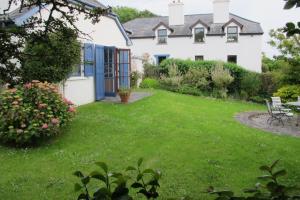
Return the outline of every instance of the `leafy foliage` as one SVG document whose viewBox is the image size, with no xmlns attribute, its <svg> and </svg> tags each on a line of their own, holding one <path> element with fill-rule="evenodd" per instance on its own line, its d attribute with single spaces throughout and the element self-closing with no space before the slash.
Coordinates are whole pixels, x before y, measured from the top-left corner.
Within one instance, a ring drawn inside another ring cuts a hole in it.
<svg viewBox="0 0 300 200">
<path fill-rule="evenodd" d="M 183 84 L 185 84 L 191 87 L 194 87 L 199 89 L 203 91 L 204 90 L 208 90 L 210 85 L 211 80 L 210 79 L 210 74 L 207 68 L 190 68 L 187 73 L 183 76 Z"/>
<path fill-rule="evenodd" d="M 74 114 L 75 110 L 71 102 L 63 98 L 58 92 L 57 86 L 47 83 L 42 83 L 37 81 L 33 81 L 22 86 L 18 86 L 13 89 L 6 89 L 0 96 L 0 138 L 1 142 L 9 143 L 13 143 L 17 145 L 24 145 L 31 144 L 43 138 L 53 136 L 59 133 L 61 127 L 66 124 Z"/>
<path fill-rule="evenodd" d="M 156 65 L 152 64 L 148 62 L 145 62 L 143 66 L 143 70 L 144 70 L 143 74 L 143 78 L 151 78 L 158 79 L 160 76 L 160 67 Z"/>
<path fill-rule="evenodd" d="M 136 71 L 132 71 L 134 72 L 131 72 L 130 77 L 130 82 L 131 88 L 136 88 L 138 85 L 138 81 L 141 77 L 142 76 L 140 72 Z"/>
<path fill-rule="evenodd" d="M 211 194 L 217 196 L 215 199 L 218 200 L 271 200 L 285 200 L 300 199 L 300 195 L 295 195 L 296 191 L 300 192 L 298 187 L 292 186 L 287 186 L 280 183 L 279 179 L 287 174 L 286 170 L 282 169 L 280 170 L 276 170 L 276 167 L 279 161 L 278 160 L 269 166 L 265 165 L 260 167 L 261 171 L 267 173 L 257 178 L 261 181 L 257 183 L 254 188 L 247 189 L 243 190 L 246 195 L 247 193 L 246 197 L 242 196 L 236 196 L 233 192 L 229 190 L 225 190 L 221 191 L 216 190 L 212 187 L 209 188 L 208 191 Z"/>
<path fill-rule="evenodd" d="M 281 88 L 275 93 L 274 92 L 274 96 L 276 96 L 281 97 L 284 102 L 291 101 L 296 101 L 297 99 L 300 95 L 300 85 L 288 85 L 290 86 L 285 86 Z"/>
<path fill-rule="evenodd" d="M 158 80 L 150 78 L 146 78 L 141 82 L 140 87 L 141 88 L 150 88 L 154 89 L 159 88 L 159 84 Z"/>
<path fill-rule="evenodd" d="M 226 98 L 228 89 L 227 88 L 234 80 L 234 79 L 231 75 L 229 70 L 224 68 L 221 62 L 219 62 L 213 69 L 211 73 L 212 83 L 213 81 L 214 87 L 214 91 L 217 96 L 222 98 Z"/>
<path fill-rule="evenodd" d="M 153 17 L 157 16 L 157 15 L 148 10 L 146 10 L 140 11 L 134 8 L 132 8 L 124 6 L 113 7 L 113 12 L 118 15 L 121 22 L 121 23 L 125 23 L 134 19 L 138 18 L 142 18 Z"/>
<path fill-rule="evenodd" d="M 37 41 L 44 40 L 43 44 L 47 44 L 51 45 L 51 40 L 49 35 L 70 28 L 74 30 L 76 36 L 87 37 L 89 36 L 77 28 L 76 23 L 79 15 L 84 15 L 86 19 L 94 23 L 98 22 L 101 16 L 110 12 L 110 8 L 105 9 L 97 7 L 98 8 L 92 8 L 88 6 L 83 2 L 76 1 L 76 3 L 66 0 L 57 1 L 51 0 L 32 0 L 28 1 L 18 0 L 9 0 L 9 7 L 4 12 L 0 20 L 0 79 L 5 81 L 5 83 L 9 83 L 11 87 L 21 82 L 21 72 L 20 67 L 24 66 L 24 52 L 26 41 Z M 21 25 L 19 26 L 14 25 L 10 20 L 5 20 L 10 16 L 5 16 L 7 11 L 13 6 L 11 5 L 16 5 L 19 9 L 20 13 L 24 9 L 37 7 L 39 14 L 29 19 Z M 50 14 L 45 18 L 42 17 L 46 15 L 41 15 L 42 11 L 46 6 Z M 61 17 L 54 17 L 59 16 Z"/>
<path fill-rule="evenodd" d="M 242 92 L 244 92 L 246 94 L 245 99 L 249 100 L 250 98 L 255 96 L 259 96 L 259 93 L 262 87 L 262 76 L 258 73 L 250 72 L 245 74 L 244 74 L 243 78 L 241 82 L 241 86 Z"/>
<path fill-rule="evenodd" d="M 288 22 L 285 27 L 284 30 L 287 34 L 287 36 L 292 36 L 298 34 L 300 34 L 300 22 L 297 23 L 297 25 L 291 22 Z M 295 7 L 295 8 L 299 8 L 300 6 L 300 0 L 283 0 L 286 2 L 284 8 L 285 9 L 291 9 Z"/>
<path fill-rule="evenodd" d="M 68 78 L 74 66 L 80 63 L 80 55 L 81 51 L 80 44 L 77 40 L 77 36 L 73 30 L 69 28 L 60 31 L 49 35 L 49 40 L 40 39 L 36 40 L 36 38 L 30 39 L 27 41 L 26 46 L 24 52 L 24 64 L 21 68 L 21 76 L 24 83 L 29 82 L 33 80 L 39 80 L 43 82 L 45 81 L 53 83 L 57 83 Z"/>
<path fill-rule="evenodd" d="M 159 195 L 157 190 L 160 186 L 159 181 L 161 177 L 161 173 L 159 171 L 151 169 L 142 169 L 141 167 L 143 162 L 142 158 L 138 160 L 136 167 L 130 166 L 126 168 L 125 172 L 132 172 L 136 174 L 136 178 L 133 180 L 129 174 L 110 172 L 108 166 L 103 162 L 96 162 L 96 165 L 100 167 L 101 171 L 93 171 L 88 175 L 84 175 L 81 171 L 77 171 L 73 174 L 80 179 L 80 183 L 76 183 L 74 187 L 76 192 L 80 192 L 78 199 L 81 200 L 129 200 L 133 199 L 129 193 L 129 189 L 131 188 L 137 191 L 137 193 L 142 195 L 148 199 L 156 199 Z M 91 193 L 89 187 L 91 180 L 95 180 L 99 183 L 95 192 Z M 128 182 L 132 179 L 131 183 Z"/>
</svg>

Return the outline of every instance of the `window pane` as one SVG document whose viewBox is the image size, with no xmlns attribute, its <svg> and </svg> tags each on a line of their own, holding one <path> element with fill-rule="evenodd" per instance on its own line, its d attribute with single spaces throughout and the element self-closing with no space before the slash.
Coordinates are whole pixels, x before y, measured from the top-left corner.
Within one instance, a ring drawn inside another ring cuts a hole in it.
<svg viewBox="0 0 300 200">
<path fill-rule="evenodd" d="M 238 28 L 236 27 L 228 27 L 228 33 L 237 33 L 238 32 Z"/>
<path fill-rule="evenodd" d="M 160 44 L 167 43 L 167 30 L 165 29 L 161 29 L 159 30 L 158 31 L 158 43 Z"/>
<path fill-rule="evenodd" d="M 204 42 L 204 40 L 205 34 L 203 33 L 205 33 L 204 28 L 195 28 L 195 42 Z"/>
<path fill-rule="evenodd" d="M 238 40 L 238 28 L 236 27 L 228 27 L 227 30 L 227 41 L 230 42 L 237 42 Z"/>
</svg>

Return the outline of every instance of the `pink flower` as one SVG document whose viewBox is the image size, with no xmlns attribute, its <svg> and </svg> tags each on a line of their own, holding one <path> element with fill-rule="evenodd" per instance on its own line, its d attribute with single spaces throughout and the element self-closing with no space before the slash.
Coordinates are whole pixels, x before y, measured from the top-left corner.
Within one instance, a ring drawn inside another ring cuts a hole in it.
<svg viewBox="0 0 300 200">
<path fill-rule="evenodd" d="M 74 105 L 73 102 L 72 102 L 69 100 L 65 98 L 64 97 L 64 102 L 68 104 L 69 105 Z"/>
<path fill-rule="evenodd" d="M 46 124 L 43 124 L 42 129 L 47 129 L 48 128 L 48 124 L 44 123 Z"/>
<path fill-rule="evenodd" d="M 59 119 L 55 118 L 54 118 L 51 120 L 52 124 L 57 125 L 55 124 L 59 124 Z"/>
<path fill-rule="evenodd" d="M 73 107 L 69 107 L 68 112 L 73 112 L 71 113 L 76 112 L 76 109 Z"/>
</svg>

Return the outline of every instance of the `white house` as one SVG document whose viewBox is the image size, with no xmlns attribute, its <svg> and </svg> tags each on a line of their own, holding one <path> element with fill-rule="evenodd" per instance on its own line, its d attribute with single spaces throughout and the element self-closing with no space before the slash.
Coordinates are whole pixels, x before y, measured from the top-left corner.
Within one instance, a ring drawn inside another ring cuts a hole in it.
<svg viewBox="0 0 300 200">
<path fill-rule="evenodd" d="M 259 23 L 238 16 L 233 14 L 229 13 L 230 0 L 213 0 L 213 14 L 202 14 L 184 15 L 184 5 L 181 0 L 173 0 L 169 5 L 169 16 L 164 16 L 149 18 L 141 18 L 130 21 L 123 25 L 128 32 L 133 44 L 131 47 L 133 58 L 132 62 L 141 72 L 142 64 L 139 58 L 147 54 L 158 64 L 163 60 L 167 58 L 176 58 L 198 60 L 218 60 L 234 62 L 249 70 L 261 73 L 262 39 L 263 31 Z"/>
<path fill-rule="evenodd" d="M 130 83 L 130 72 L 131 68 L 130 61 L 130 49 L 131 41 L 125 31 L 117 16 L 111 13 L 101 17 L 99 22 L 95 24 L 85 18 L 84 14 L 79 16 L 76 25 L 81 31 L 89 35 L 89 39 L 79 39 L 82 44 L 82 63 L 75 68 L 73 74 L 61 87 L 62 92 L 66 98 L 72 101 L 77 105 L 81 105 L 104 99 L 107 96 L 115 96 L 119 87 L 129 87 Z M 15 24 L 20 25 L 25 22 L 29 18 L 38 14 L 38 10 L 37 6 L 32 8 L 24 8 L 21 12 L 17 9 L 9 13 L 9 18 L 14 21 Z M 96 0 L 75 0 L 70 2 L 83 4 L 89 8 L 99 7 L 104 8 L 108 8 Z M 42 17 L 49 15 L 49 10 L 46 6 L 42 11 Z"/>
</svg>

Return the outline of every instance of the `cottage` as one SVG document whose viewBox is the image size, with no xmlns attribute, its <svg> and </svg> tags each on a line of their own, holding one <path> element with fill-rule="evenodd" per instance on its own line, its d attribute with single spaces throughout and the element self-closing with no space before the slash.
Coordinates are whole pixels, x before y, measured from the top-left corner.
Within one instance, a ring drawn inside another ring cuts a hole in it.
<svg viewBox="0 0 300 200">
<path fill-rule="evenodd" d="M 119 87 L 130 87 L 130 56 L 131 56 L 129 47 L 131 42 L 117 16 L 112 13 L 101 17 L 100 21 L 94 25 L 90 20 L 87 20 L 83 14 L 79 16 L 76 25 L 81 31 L 89 35 L 89 39 L 79 39 L 82 44 L 82 62 L 76 67 L 68 80 L 62 84 L 61 89 L 65 97 L 72 101 L 77 105 L 81 105 L 104 99 L 107 96 L 115 96 Z M 15 24 L 20 25 L 25 22 L 29 18 L 38 14 L 38 8 L 25 9 L 20 12 L 18 9 L 9 13 L 9 18 L 13 20 Z M 80 0 L 71 2 L 78 3 L 82 3 L 91 8 L 97 7 L 108 8 L 96 0 Z M 46 16 L 49 11 L 46 7 L 42 9 L 42 16 Z"/>
<path fill-rule="evenodd" d="M 157 64 L 168 58 L 176 58 L 198 60 L 219 60 L 237 63 L 249 70 L 261 73 L 262 39 L 263 31 L 260 24 L 233 14 L 229 13 L 230 0 L 213 0 L 213 14 L 202 14 L 184 15 L 184 5 L 181 0 L 173 0 L 169 5 L 169 16 L 164 16 L 149 18 L 145 18 L 135 19 L 124 24 L 124 26 L 128 32 L 133 44 L 131 47 L 133 58 L 133 63 L 141 72 L 142 68 L 142 61 L 143 55 L 149 55 L 152 60 Z"/>
</svg>

